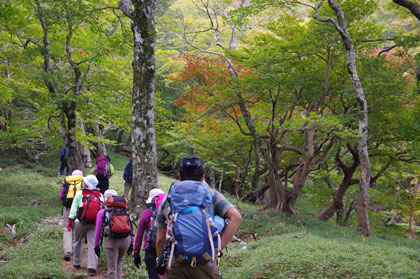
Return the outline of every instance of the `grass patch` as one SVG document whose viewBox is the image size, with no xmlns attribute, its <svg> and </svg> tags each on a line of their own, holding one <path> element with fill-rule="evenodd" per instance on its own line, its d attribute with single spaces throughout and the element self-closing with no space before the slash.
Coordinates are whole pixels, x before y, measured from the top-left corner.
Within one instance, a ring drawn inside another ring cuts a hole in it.
<svg viewBox="0 0 420 279">
<path fill-rule="evenodd" d="M 3 260 L 7 260 L 9 262 L 0 264 L 0 278 L 8 279 L 21 278 L 44 278 L 55 279 L 68 278 L 68 274 L 61 269 L 61 259 L 62 249 L 57 248 L 62 246 L 62 227 L 49 224 L 42 224 L 33 233 L 27 241 L 19 243 L 15 246 L 8 247 L 2 250 L 0 255 Z M 8 257 L 5 259 L 5 254 Z"/>
</svg>

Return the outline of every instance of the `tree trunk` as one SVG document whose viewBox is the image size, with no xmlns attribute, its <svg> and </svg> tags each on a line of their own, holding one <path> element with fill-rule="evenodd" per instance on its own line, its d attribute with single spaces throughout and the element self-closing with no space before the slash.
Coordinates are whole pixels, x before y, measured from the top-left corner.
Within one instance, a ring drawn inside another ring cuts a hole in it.
<svg viewBox="0 0 420 279">
<path fill-rule="evenodd" d="M 141 208 L 145 208 L 144 200 L 148 198 L 148 192 L 153 188 L 158 188 L 157 157 L 155 130 L 154 94 L 155 86 L 155 47 L 156 41 L 155 18 L 156 0 L 132 0 L 134 1 L 121 0 L 118 5 L 120 9 L 132 20 L 132 29 L 134 40 L 133 79 L 132 120 L 133 163 L 133 179 L 132 184 L 135 189 L 135 201 Z M 134 9 L 130 6 L 132 2 Z"/>
<path fill-rule="evenodd" d="M 92 164 L 91 160 L 90 151 L 88 147 L 80 142 L 79 141 L 78 147 L 79 145 L 79 148 L 85 168 L 91 169 L 92 168 Z M 77 124 L 78 126 L 81 130 L 83 135 L 86 135 L 84 126 L 83 122 L 79 117 L 77 120 Z"/>
<path fill-rule="evenodd" d="M 101 142 L 95 142 L 94 144 L 96 148 L 96 157 L 102 157 L 107 155 L 107 151 L 105 143 Z M 103 136 L 104 132 L 100 130 L 98 124 L 94 124 L 94 128 L 96 136 L 99 138 L 103 138 Z"/>
<path fill-rule="evenodd" d="M 224 169 L 223 169 L 220 176 L 220 180 L 218 186 L 218 191 L 221 192 L 222 188 L 223 179 L 224 173 Z"/>
<path fill-rule="evenodd" d="M 320 221 L 327 221 L 339 210 L 343 209 L 343 202 L 346 192 L 351 185 L 358 183 L 358 180 L 354 180 L 353 176 L 357 168 L 360 163 L 357 151 L 353 147 L 348 144 L 348 148 L 353 156 L 353 164 L 349 167 L 343 163 L 339 157 L 340 150 L 337 152 L 335 161 L 338 166 L 343 170 L 344 176 L 339 188 L 336 193 L 332 202 L 327 209 L 323 210 L 317 217 Z"/>
<path fill-rule="evenodd" d="M 419 181 L 416 181 L 415 187 L 412 198 L 411 212 L 409 222 L 409 227 L 408 238 L 411 239 L 416 235 L 416 233 L 414 229 L 414 213 L 416 209 L 416 200 L 418 195 L 419 185 Z"/>
<path fill-rule="evenodd" d="M 67 121 L 66 122 L 66 130 L 65 142 L 66 148 L 66 154 L 68 171 L 71 172 L 77 169 L 83 171 L 85 174 L 85 168 L 82 156 L 79 150 L 78 145 L 76 134 L 77 127 L 76 110 L 76 104 L 73 102 L 71 102 L 70 105 L 64 104 L 62 105 L 62 109 L 65 115 Z"/>
<path fill-rule="evenodd" d="M 122 141 L 123 133 L 124 135 L 124 130 L 120 130 L 118 134 L 117 142 L 114 152 L 116 153 L 120 153 L 120 149 Z"/>
<path fill-rule="evenodd" d="M 320 21 L 332 23 L 341 36 L 346 50 L 347 70 L 353 87 L 355 91 L 358 105 L 359 115 L 359 125 L 358 150 L 360 162 L 361 172 L 359 183 L 359 192 L 357 206 L 357 232 L 366 236 L 370 236 L 370 224 L 368 215 L 369 197 L 369 188 L 371 171 L 367 146 L 368 124 L 368 118 L 367 103 L 359 77 L 357 72 L 356 63 L 355 50 L 349 33 L 348 32 L 344 15 L 340 4 L 333 0 L 328 0 L 329 5 L 335 13 L 337 17 L 337 21 L 331 18 L 322 19 L 318 17 L 319 13 L 324 0 L 318 5 L 314 18 Z"/>
<path fill-rule="evenodd" d="M 215 179 L 214 166 L 210 164 L 209 169 L 208 175 L 209 177 L 209 184 L 208 184 L 211 188 L 215 189 L 216 185 Z"/>
</svg>

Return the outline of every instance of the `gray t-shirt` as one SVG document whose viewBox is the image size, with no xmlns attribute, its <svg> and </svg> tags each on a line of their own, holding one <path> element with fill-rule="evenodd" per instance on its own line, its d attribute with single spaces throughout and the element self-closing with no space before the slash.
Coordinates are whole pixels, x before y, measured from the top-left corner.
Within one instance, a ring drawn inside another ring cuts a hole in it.
<svg viewBox="0 0 420 279">
<path fill-rule="evenodd" d="M 212 197 L 212 201 L 213 205 L 214 215 L 217 215 L 223 218 L 226 213 L 230 208 L 234 207 L 223 195 L 216 190 L 211 188 L 207 188 Z M 166 196 L 162 201 L 159 207 L 155 223 L 154 225 L 158 228 L 167 228 L 166 220 L 170 217 L 171 209 L 168 201 Z"/>
</svg>

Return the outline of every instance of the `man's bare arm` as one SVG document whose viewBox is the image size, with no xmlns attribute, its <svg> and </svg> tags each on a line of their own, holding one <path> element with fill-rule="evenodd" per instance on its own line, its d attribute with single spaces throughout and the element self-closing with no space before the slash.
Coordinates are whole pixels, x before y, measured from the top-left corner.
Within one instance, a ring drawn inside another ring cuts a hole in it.
<svg viewBox="0 0 420 279">
<path fill-rule="evenodd" d="M 166 228 L 158 228 L 157 234 L 156 245 L 156 251 L 159 259 L 163 251 L 164 246 L 166 239 Z"/>
<path fill-rule="evenodd" d="M 232 207 L 227 211 L 223 217 L 227 219 L 229 219 L 229 221 L 226 226 L 222 238 L 222 249 L 224 249 L 231 240 L 236 231 L 239 227 L 240 224 L 242 220 L 242 216 L 236 208 Z"/>
</svg>

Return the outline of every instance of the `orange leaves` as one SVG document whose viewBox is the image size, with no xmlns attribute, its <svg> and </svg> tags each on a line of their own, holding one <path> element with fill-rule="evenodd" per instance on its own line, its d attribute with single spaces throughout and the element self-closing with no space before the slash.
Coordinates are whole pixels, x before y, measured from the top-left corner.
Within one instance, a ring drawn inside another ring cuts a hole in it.
<svg viewBox="0 0 420 279">
<path fill-rule="evenodd" d="M 174 102 L 174 106 L 182 106 L 194 113 L 203 113 L 212 107 L 216 110 L 220 110 L 219 104 L 223 104 L 225 108 L 231 111 L 239 111 L 233 103 L 236 98 L 233 92 L 232 79 L 229 73 L 225 62 L 222 57 L 203 57 L 196 55 L 184 55 L 183 58 L 185 61 L 185 69 L 176 76 L 169 79 L 178 84 L 185 84 L 185 90 L 181 96 Z M 252 72 L 252 70 L 239 66 L 235 65 L 240 77 Z M 232 104 L 230 106 L 226 104 Z"/>
</svg>

